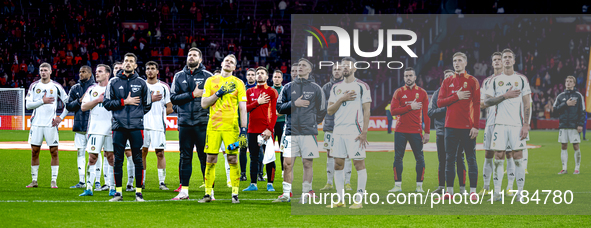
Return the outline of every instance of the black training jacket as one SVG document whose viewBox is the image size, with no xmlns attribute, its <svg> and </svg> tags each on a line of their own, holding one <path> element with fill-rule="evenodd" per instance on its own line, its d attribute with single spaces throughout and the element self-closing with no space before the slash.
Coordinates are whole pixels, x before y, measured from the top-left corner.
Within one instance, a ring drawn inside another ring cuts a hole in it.
<svg viewBox="0 0 591 228">
<path fill-rule="evenodd" d="M 186 65 L 182 71 L 176 73 L 173 80 L 171 90 L 171 102 L 176 108 L 175 110 L 178 115 L 178 126 L 186 126 L 207 125 L 209 114 L 209 108 L 203 109 L 201 105 L 201 97 L 193 97 L 192 93 L 197 85 L 199 89 L 203 89 L 206 80 L 214 74 L 206 70 L 204 66 L 201 64 L 192 73 Z"/>
<path fill-rule="evenodd" d="M 110 79 L 105 92 L 103 104 L 104 108 L 112 112 L 112 130 L 143 130 L 144 128 L 143 121 L 144 115 L 150 111 L 151 107 L 151 95 L 149 89 L 145 80 L 139 77 L 137 73 L 134 73 L 128 77 L 125 75 L 123 70 L 121 70 L 111 79 Z M 140 101 L 138 105 L 124 105 L 124 101 L 128 96 L 130 92 L 132 97 L 139 97 Z"/>
<path fill-rule="evenodd" d="M 79 80 L 79 82 L 73 86 L 71 88 L 69 92 L 69 99 L 66 105 L 66 109 L 70 112 L 74 112 L 74 118 L 73 131 L 83 133 L 87 131 L 89 117 L 90 111 L 81 111 L 81 104 L 80 100 L 91 85 L 95 84 L 94 76 L 92 76 L 87 80 Z"/>
</svg>

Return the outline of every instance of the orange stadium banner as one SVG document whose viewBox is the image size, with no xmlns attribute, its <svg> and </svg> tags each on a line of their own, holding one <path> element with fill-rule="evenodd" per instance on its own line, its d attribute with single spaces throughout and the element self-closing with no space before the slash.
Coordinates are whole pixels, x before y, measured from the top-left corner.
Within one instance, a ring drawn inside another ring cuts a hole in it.
<svg viewBox="0 0 591 228">
<path fill-rule="evenodd" d="M 586 112 L 591 112 L 591 51 L 588 65 L 587 70 L 588 68 L 588 75 L 586 87 Z"/>
<path fill-rule="evenodd" d="M 371 131 L 387 131 L 387 117 L 383 116 L 372 116 L 369 123 L 368 130 Z M 166 126 L 166 131 L 173 131 L 171 130 L 177 131 L 178 127 L 177 116 L 168 116 L 166 122 L 165 120 Z M 73 120 L 73 116 L 66 116 L 66 118 L 61 122 L 59 126 L 59 130 L 72 130 L 74 121 Z M 26 115 L 25 120 L 26 124 L 25 129 L 30 130 L 31 125 L 30 116 Z M 394 130 L 396 125 L 396 117 L 392 117 L 394 118 L 392 125 L 392 129 Z M 13 119 L 13 116 L 6 116 L 6 119 Z M 319 130 L 322 130 L 322 124 L 318 125 Z"/>
</svg>

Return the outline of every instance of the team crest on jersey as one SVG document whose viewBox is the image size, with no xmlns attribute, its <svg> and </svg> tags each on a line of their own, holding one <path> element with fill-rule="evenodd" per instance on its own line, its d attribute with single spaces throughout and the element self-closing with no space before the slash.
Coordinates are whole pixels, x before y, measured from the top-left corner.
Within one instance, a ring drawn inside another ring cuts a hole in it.
<svg viewBox="0 0 591 228">
<path fill-rule="evenodd" d="M 95 146 L 92 146 L 91 149 L 91 151 L 94 151 L 95 150 Z"/>
<path fill-rule="evenodd" d="M 40 89 L 37 89 L 36 92 L 37 93 L 39 94 L 41 91 Z"/>
<path fill-rule="evenodd" d="M 463 87 L 466 88 L 467 88 L 467 82 L 464 82 L 464 83 Z"/>
<path fill-rule="evenodd" d="M 501 86 L 505 85 L 504 84 L 504 82 L 503 81 L 499 81 L 498 85 Z"/>
<path fill-rule="evenodd" d="M 324 147 L 328 147 L 328 143 L 324 143 Z"/>
<path fill-rule="evenodd" d="M 53 94 L 53 89 L 51 89 L 50 92 L 50 94 Z"/>
<path fill-rule="evenodd" d="M 132 88 L 132 91 L 135 92 L 139 91 L 140 88 Z"/>
<path fill-rule="evenodd" d="M 420 98 L 419 97 L 419 93 L 416 93 L 415 98 L 416 99 Z"/>
<path fill-rule="evenodd" d="M 338 95 L 342 92 L 341 89 L 338 89 L 336 92 L 337 96 Z"/>
<path fill-rule="evenodd" d="M 93 94 L 93 97 L 97 97 L 98 96 L 98 92 L 95 91 Z"/>
<path fill-rule="evenodd" d="M 514 85 L 517 87 L 518 87 L 518 81 L 517 83 L 516 81 Z"/>
<path fill-rule="evenodd" d="M 159 93 L 160 95 L 160 91 L 156 91 L 157 96 Z"/>
</svg>

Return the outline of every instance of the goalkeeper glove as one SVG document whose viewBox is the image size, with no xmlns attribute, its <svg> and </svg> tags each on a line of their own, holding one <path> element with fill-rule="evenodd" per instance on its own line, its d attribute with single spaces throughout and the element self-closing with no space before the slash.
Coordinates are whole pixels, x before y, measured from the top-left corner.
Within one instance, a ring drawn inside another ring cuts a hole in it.
<svg viewBox="0 0 591 228">
<path fill-rule="evenodd" d="M 227 83 L 223 85 L 222 85 L 220 89 L 215 93 L 216 96 L 221 98 L 223 95 L 234 92 L 236 88 L 235 84 L 233 83 Z"/>
<path fill-rule="evenodd" d="M 247 128 L 243 127 L 240 128 L 240 133 L 238 139 L 239 145 L 240 143 L 240 148 L 246 148 L 248 143 L 247 142 L 246 134 L 247 132 Z"/>
</svg>

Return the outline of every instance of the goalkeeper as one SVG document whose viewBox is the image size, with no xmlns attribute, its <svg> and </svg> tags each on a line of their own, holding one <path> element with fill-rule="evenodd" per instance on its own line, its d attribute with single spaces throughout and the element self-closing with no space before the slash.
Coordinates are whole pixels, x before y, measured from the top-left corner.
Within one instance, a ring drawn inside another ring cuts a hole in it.
<svg viewBox="0 0 591 228">
<path fill-rule="evenodd" d="M 201 103 L 202 107 L 210 109 L 209 121 L 207 127 L 207 133 L 205 147 L 205 152 L 207 155 L 207 160 L 205 172 L 205 181 L 206 189 L 205 196 L 197 202 L 201 203 L 212 202 L 212 197 L 213 185 L 215 178 L 215 168 L 222 140 L 226 146 L 238 142 L 241 148 L 247 147 L 246 132 L 247 117 L 246 100 L 247 102 L 244 83 L 238 78 L 231 74 L 235 70 L 237 60 L 235 56 L 231 54 L 224 58 L 222 65 L 222 72 L 207 79 L 204 86 L 204 91 Z M 226 150 L 228 162 L 230 167 L 230 176 L 232 188 L 232 203 L 239 203 L 238 194 L 240 172 L 237 163 L 238 148 L 235 148 Z M 238 107 L 240 112 L 240 126 L 238 123 Z"/>
</svg>

